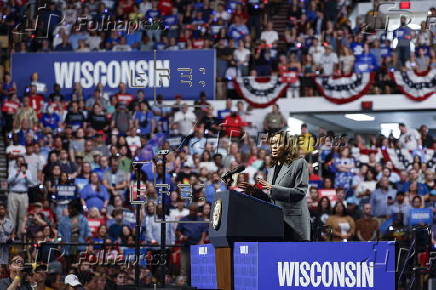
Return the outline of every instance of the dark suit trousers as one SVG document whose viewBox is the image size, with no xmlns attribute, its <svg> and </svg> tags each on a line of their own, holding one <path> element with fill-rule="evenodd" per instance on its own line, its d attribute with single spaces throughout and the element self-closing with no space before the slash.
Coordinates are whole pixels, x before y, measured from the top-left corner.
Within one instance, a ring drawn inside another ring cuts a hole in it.
<svg viewBox="0 0 436 290">
<path fill-rule="evenodd" d="M 284 241 L 287 242 L 309 242 L 305 240 L 304 240 L 296 233 L 294 229 L 285 222 L 284 223 Z"/>
</svg>

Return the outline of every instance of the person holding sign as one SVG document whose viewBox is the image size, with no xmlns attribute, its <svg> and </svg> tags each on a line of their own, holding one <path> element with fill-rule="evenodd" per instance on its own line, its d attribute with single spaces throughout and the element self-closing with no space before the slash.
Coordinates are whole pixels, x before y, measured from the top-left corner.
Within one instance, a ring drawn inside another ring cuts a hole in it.
<svg viewBox="0 0 436 290">
<path fill-rule="evenodd" d="M 61 172 L 60 177 L 59 183 L 54 186 L 55 190 L 52 194 L 52 199 L 55 204 L 55 213 L 58 218 L 66 214 L 66 210 L 69 202 L 77 197 L 77 187 L 72 181 L 68 179 L 68 172 Z"/>
<path fill-rule="evenodd" d="M 412 202 L 412 207 L 408 210 L 407 215 L 407 223 L 412 226 L 415 225 L 431 225 L 433 222 L 433 209 L 431 208 L 424 208 L 422 207 L 423 203 L 422 197 L 418 195 L 417 195 L 413 197 Z"/>
</svg>

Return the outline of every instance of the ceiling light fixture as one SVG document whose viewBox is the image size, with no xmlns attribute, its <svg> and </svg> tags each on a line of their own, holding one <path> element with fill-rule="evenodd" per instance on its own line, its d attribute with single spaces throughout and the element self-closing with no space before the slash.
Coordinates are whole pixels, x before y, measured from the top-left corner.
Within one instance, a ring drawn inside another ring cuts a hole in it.
<svg viewBox="0 0 436 290">
<path fill-rule="evenodd" d="M 374 121 L 375 119 L 375 117 L 365 114 L 345 114 L 345 117 L 352 120 L 357 121 Z"/>
</svg>

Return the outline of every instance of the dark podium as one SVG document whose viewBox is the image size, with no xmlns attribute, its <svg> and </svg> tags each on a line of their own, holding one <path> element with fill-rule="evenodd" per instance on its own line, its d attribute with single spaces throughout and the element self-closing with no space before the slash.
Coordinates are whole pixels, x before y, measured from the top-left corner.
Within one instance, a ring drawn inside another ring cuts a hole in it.
<svg viewBox="0 0 436 290">
<path fill-rule="evenodd" d="M 250 196 L 238 191 L 227 191 L 221 191 L 216 193 L 214 204 L 212 206 L 209 229 L 209 238 L 215 249 L 217 280 L 218 288 L 224 290 L 233 290 L 233 275 L 232 250 L 234 242 L 270 242 L 283 240 L 283 216 L 282 209 L 272 204 Z"/>
</svg>

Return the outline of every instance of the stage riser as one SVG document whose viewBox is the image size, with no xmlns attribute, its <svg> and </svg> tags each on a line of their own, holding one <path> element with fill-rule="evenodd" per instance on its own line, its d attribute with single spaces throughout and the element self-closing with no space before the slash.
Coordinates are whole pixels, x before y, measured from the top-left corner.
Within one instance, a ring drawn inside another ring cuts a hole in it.
<svg viewBox="0 0 436 290">
<path fill-rule="evenodd" d="M 233 289 L 256 290 L 278 290 L 304 287 L 307 289 L 320 288 L 336 290 L 363 288 L 378 290 L 395 290 L 395 274 L 396 254 L 394 242 L 302 242 L 298 243 L 286 242 L 268 242 L 260 243 L 240 242 L 233 245 Z M 216 249 L 211 245 L 191 246 L 191 285 L 200 289 L 211 288 L 217 284 L 218 268 L 214 267 L 213 259 L 217 257 Z"/>
</svg>

